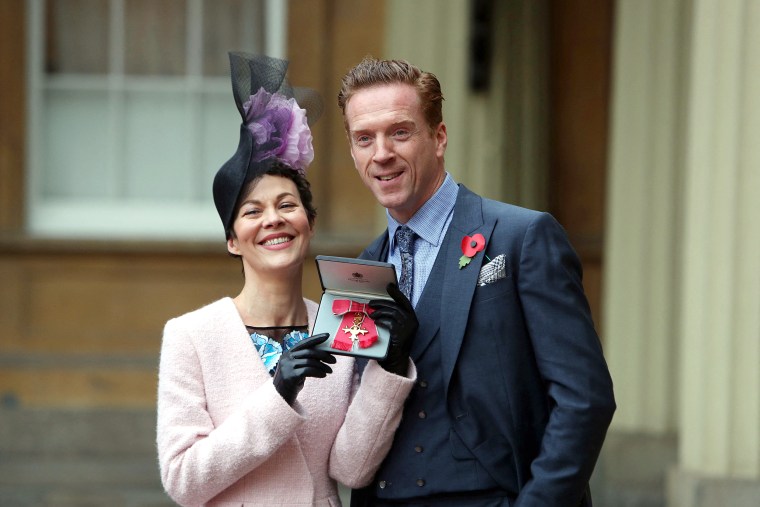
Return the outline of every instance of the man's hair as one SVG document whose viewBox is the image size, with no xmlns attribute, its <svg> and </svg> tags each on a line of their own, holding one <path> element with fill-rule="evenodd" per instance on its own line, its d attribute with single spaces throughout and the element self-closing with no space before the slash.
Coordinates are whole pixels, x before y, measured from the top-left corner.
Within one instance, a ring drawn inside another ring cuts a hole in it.
<svg viewBox="0 0 760 507">
<path fill-rule="evenodd" d="M 338 103 L 343 115 L 345 128 L 348 130 L 345 114 L 346 105 L 353 95 L 360 90 L 374 86 L 389 84 L 407 84 L 414 87 L 420 100 L 424 116 L 429 128 L 434 130 L 442 121 L 442 101 L 444 100 L 439 81 L 434 74 L 424 71 L 404 60 L 380 60 L 367 56 L 360 63 L 348 71 L 341 81 L 341 86 L 338 96 Z"/>
</svg>

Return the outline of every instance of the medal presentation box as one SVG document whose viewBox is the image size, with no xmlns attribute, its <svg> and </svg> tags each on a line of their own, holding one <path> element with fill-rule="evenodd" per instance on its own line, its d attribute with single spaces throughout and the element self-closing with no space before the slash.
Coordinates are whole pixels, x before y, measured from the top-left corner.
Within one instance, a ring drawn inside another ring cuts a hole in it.
<svg viewBox="0 0 760 507">
<path fill-rule="evenodd" d="M 389 332 L 387 328 L 376 324 L 369 316 L 374 311 L 367 306 L 368 302 L 375 299 L 393 300 L 388 294 L 386 288 L 389 283 L 397 283 L 395 268 L 391 263 L 362 260 L 351 258 L 318 255 L 315 259 L 323 291 L 312 335 L 329 332 L 330 338 L 315 348 L 337 354 L 381 360 L 386 357 L 389 343 Z"/>
</svg>

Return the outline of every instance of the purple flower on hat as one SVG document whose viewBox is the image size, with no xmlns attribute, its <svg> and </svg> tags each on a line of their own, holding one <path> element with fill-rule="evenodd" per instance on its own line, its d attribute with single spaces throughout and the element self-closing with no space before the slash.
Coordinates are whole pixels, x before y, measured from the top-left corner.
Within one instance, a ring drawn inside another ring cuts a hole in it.
<svg viewBox="0 0 760 507">
<path fill-rule="evenodd" d="M 253 160 L 258 162 L 270 158 L 274 158 L 301 172 L 305 172 L 307 166 L 312 162 L 314 155 L 311 133 L 307 122 L 306 111 L 298 106 L 295 99 L 286 97 L 278 93 L 270 93 L 261 88 L 243 104 L 245 114 L 245 123 L 253 138 L 254 144 Z"/>
</svg>

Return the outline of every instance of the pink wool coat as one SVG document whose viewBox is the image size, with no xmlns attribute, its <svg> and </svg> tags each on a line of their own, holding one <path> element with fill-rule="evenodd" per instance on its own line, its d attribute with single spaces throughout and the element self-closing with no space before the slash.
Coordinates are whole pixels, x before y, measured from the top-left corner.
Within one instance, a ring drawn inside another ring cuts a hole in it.
<svg viewBox="0 0 760 507">
<path fill-rule="evenodd" d="M 340 506 L 336 480 L 352 488 L 368 485 L 390 446 L 400 420 L 403 404 L 417 376 L 412 364 L 408 379 L 388 373 L 372 360 L 367 364 L 360 387 L 356 388 L 353 358 L 338 355 L 332 373 L 323 379 L 308 378 L 293 407 L 287 404 L 276 391 L 271 378 L 260 359 L 232 300 L 226 298 L 172 320 L 165 325 L 159 367 L 157 441 L 161 478 L 167 493 L 180 505 L 247 506 Z M 305 299 L 312 327 L 317 307 L 314 302 Z"/>
</svg>

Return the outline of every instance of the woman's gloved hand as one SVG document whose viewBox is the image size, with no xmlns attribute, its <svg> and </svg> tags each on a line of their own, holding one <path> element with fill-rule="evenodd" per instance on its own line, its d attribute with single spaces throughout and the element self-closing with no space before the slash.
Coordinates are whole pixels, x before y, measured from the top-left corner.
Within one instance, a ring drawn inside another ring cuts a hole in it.
<svg viewBox="0 0 760 507">
<path fill-rule="evenodd" d="M 325 351 L 313 349 L 313 347 L 327 340 L 330 333 L 323 333 L 306 338 L 281 355 L 273 379 L 274 387 L 287 403 L 292 405 L 302 388 L 307 377 L 323 378 L 333 370 L 327 364 L 333 364 L 337 361 L 333 355 Z"/>
<path fill-rule="evenodd" d="M 392 297 L 393 301 L 379 299 L 370 301 L 369 306 L 375 311 L 369 316 L 378 324 L 390 330 L 390 342 L 386 358 L 378 362 L 385 370 L 405 377 L 408 372 L 409 355 L 413 339 L 418 329 L 418 321 L 411 303 L 395 284 L 391 283 L 387 287 L 388 294 Z"/>
</svg>

